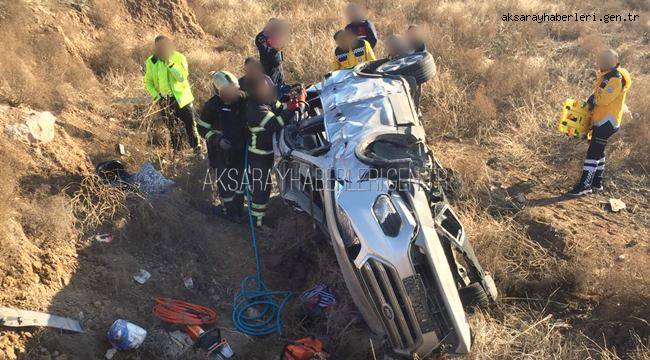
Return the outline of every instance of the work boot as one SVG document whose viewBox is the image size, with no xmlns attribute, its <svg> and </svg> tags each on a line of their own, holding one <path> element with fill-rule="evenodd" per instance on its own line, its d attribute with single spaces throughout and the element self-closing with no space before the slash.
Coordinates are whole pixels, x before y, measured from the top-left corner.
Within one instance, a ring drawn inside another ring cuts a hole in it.
<svg viewBox="0 0 650 360">
<path fill-rule="evenodd" d="M 591 186 L 593 190 L 599 192 L 604 190 L 603 183 L 603 177 L 604 169 L 597 169 L 594 174 L 594 178 Z"/>
<path fill-rule="evenodd" d="M 231 201 L 227 203 L 226 202 L 225 206 L 227 217 L 232 221 L 238 223 L 243 223 L 246 218 L 245 218 L 241 207 L 238 207 L 236 203 L 233 201 Z"/>
<path fill-rule="evenodd" d="M 241 223 L 243 218 L 239 215 L 230 213 L 227 207 L 222 204 L 221 205 L 215 206 L 213 207 L 212 212 L 214 215 L 220 218 L 236 223 Z"/>
<path fill-rule="evenodd" d="M 272 232 L 275 227 L 275 223 L 271 221 L 270 220 L 269 218 L 265 216 L 260 218 L 253 216 L 253 222 L 255 226 L 255 228 L 263 232 Z"/>
<path fill-rule="evenodd" d="M 568 196 L 577 197 L 585 195 L 592 193 L 592 189 L 591 186 L 585 186 L 584 183 L 580 182 L 580 183 L 576 184 L 573 189 L 568 192 L 567 193 Z"/>
<path fill-rule="evenodd" d="M 586 160 L 583 169 L 582 173 L 581 178 L 574 188 L 567 193 L 567 195 L 575 197 L 590 194 L 592 191 L 591 186 L 594 179 L 595 171 L 595 165 L 591 165 L 586 162 L 590 160 Z"/>
</svg>

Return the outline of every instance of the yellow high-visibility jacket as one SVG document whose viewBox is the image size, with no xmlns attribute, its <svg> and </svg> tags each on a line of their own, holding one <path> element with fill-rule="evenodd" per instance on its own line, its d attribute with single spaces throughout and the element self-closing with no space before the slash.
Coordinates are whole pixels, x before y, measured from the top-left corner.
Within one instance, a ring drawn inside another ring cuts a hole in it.
<svg viewBox="0 0 650 360">
<path fill-rule="evenodd" d="M 154 102 L 165 96 L 173 96 L 176 100 L 180 108 L 182 108 L 191 103 L 194 99 L 188 79 L 189 73 L 187 61 L 184 55 L 179 52 L 174 51 L 167 62 L 161 60 L 152 55 L 146 59 L 145 65 L 146 69 L 144 77 L 145 88 Z"/>
<path fill-rule="evenodd" d="M 594 105 L 592 116 L 592 125 L 599 126 L 609 121 L 615 127 L 620 126 L 625 106 L 626 95 L 631 85 L 631 78 L 629 72 L 624 68 L 617 66 L 616 68 L 607 72 L 599 72 L 594 87 L 594 91 L 593 95 Z"/>
<path fill-rule="evenodd" d="M 369 61 L 376 60 L 376 58 L 372 48 L 367 40 L 358 40 L 357 44 L 351 49 L 347 51 L 343 50 L 338 47 L 335 50 L 335 58 L 332 64 L 332 69 L 335 70 L 347 69 L 352 68 L 358 64 Z"/>
</svg>

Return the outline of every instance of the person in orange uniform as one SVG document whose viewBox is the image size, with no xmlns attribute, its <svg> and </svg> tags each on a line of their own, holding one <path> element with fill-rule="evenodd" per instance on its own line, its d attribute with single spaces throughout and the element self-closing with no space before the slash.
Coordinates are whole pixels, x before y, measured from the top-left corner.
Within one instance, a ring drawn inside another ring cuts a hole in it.
<svg viewBox="0 0 650 360">
<path fill-rule="evenodd" d="M 335 50 L 335 57 L 332 66 L 333 70 L 349 69 L 352 68 L 358 64 L 369 61 L 376 60 L 374 52 L 367 40 L 358 39 L 356 34 L 352 29 L 338 30 L 334 36 L 337 46 Z"/>
<path fill-rule="evenodd" d="M 625 99 L 631 85 L 631 77 L 628 71 L 620 66 L 618 53 L 611 49 L 600 51 L 597 58 L 597 64 L 599 71 L 594 87 L 594 91 L 587 101 L 589 108 L 592 112 L 592 137 L 583 166 L 581 180 L 567 194 L 571 196 L 580 196 L 588 194 L 594 190 L 599 191 L 603 190 L 603 176 L 605 165 L 605 148 L 609 138 L 619 130 L 625 106 Z"/>
</svg>

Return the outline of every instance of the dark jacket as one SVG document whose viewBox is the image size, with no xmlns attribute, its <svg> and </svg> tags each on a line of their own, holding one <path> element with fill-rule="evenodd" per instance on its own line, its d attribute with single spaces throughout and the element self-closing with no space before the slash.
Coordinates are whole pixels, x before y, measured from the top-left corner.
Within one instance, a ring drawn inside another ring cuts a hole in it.
<svg viewBox="0 0 650 360">
<path fill-rule="evenodd" d="M 212 96 L 204 105 L 198 123 L 201 134 L 205 137 L 207 141 L 216 136 L 215 140 L 226 139 L 231 143 L 233 149 L 238 150 L 242 150 L 246 144 L 247 136 L 247 126 L 245 117 L 246 95 L 244 92 L 240 92 L 240 100 L 231 104 L 224 103 L 218 95 Z"/>
<path fill-rule="evenodd" d="M 427 49 L 426 44 L 422 41 L 417 41 L 419 42 L 411 43 L 409 44 L 413 52 L 420 52 L 427 51 Z"/>
<path fill-rule="evenodd" d="M 252 99 L 248 100 L 246 110 L 246 118 L 249 132 L 251 136 L 248 149 L 252 153 L 259 155 L 268 155 L 273 153 L 273 136 L 285 125 L 292 121 L 294 116 L 293 112 L 283 108 L 282 104 L 278 100 L 273 104 L 261 103 Z"/>
<path fill-rule="evenodd" d="M 266 74 L 271 78 L 276 86 L 284 84 L 284 78 L 282 65 L 283 55 L 281 51 L 272 47 L 269 41 L 269 37 L 262 30 L 255 38 L 255 44 L 259 53 L 260 62 L 262 65 Z"/>
<path fill-rule="evenodd" d="M 244 75 L 238 79 L 238 83 L 241 90 L 248 93 L 250 91 L 247 77 Z M 265 80 L 271 85 L 274 86 L 276 85 L 268 75 L 264 75 Z"/>
<path fill-rule="evenodd" d="M 368 41 L 373 50 L 376 45 L 378 40 L 378 34 L 376 29 L 373 23 L 366 19 L 366 20 L 349 23 L 346 27 L 346 29 L 352 29 L 357 35 L 359 39 Z"/>
</svg>

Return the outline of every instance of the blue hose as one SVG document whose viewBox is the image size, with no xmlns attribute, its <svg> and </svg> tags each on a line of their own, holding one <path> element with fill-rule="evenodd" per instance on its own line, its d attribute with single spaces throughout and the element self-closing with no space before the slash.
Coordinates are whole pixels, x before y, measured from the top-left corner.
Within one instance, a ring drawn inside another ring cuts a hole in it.
<svg viewBox="0 0 650 360">
<path fill-rule="evenodd" d="M 244 152 L 244 183 L 246 199 L 248 206 L 248 219 L 255 258 L 256 274 L 247 276 L 242 279 L 239 292 L 234 297 L 232 316 L 235 327 L 240 331 L 250 336 L 266 336 L 274 333 L 283 334 L 282 312 L 292 295 L 290 291 L 272 291 L 267 289 L 262 281 L 260 263 L 260 257 L 251 208 L 251 196 L 248 184 L 248 151 L 246 146 Z"/>
</svg>

